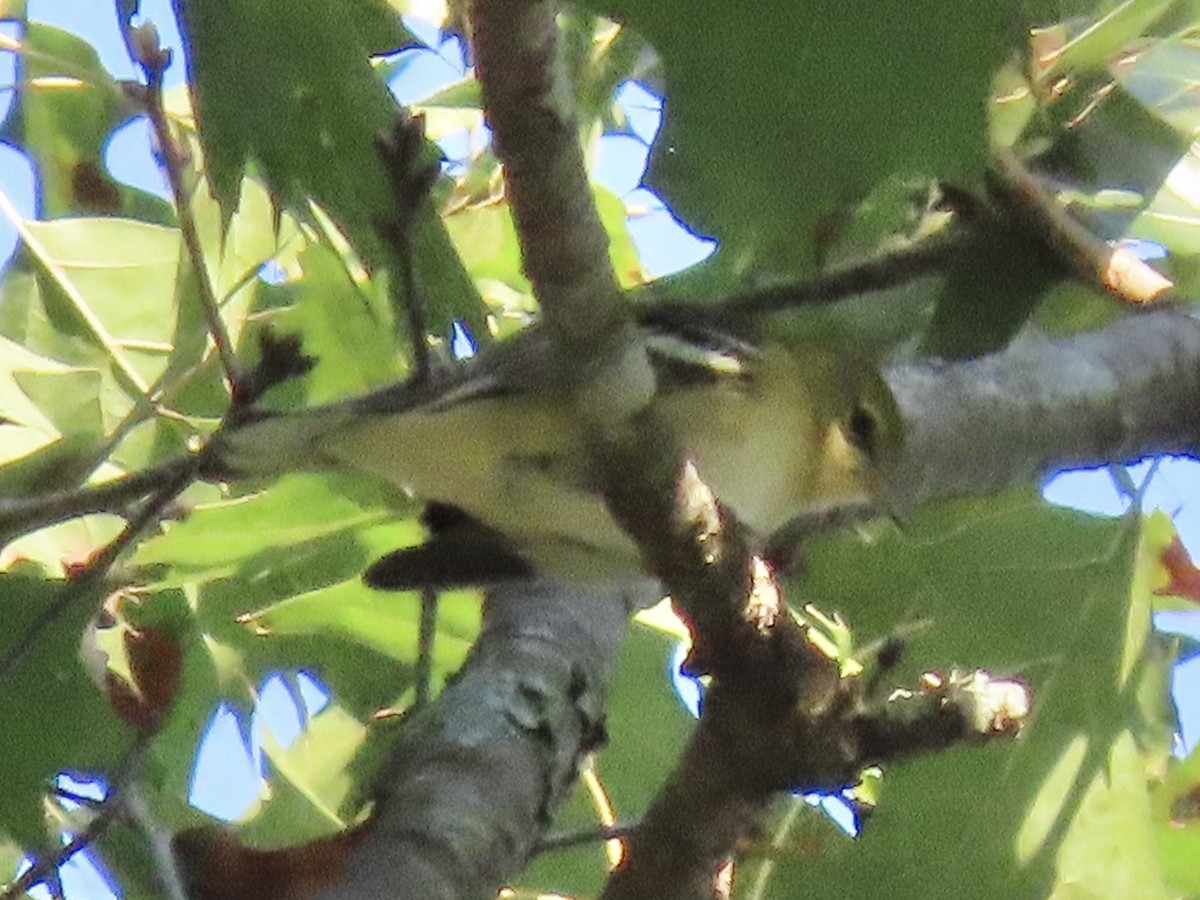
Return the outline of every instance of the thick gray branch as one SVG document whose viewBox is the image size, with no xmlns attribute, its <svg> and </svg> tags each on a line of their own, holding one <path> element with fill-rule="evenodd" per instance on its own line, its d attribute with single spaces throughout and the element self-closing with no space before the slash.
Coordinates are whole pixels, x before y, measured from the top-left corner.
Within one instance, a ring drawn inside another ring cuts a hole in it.
<svg viewBox="0 0 1200 900">
<path fill-rule="evenodd" d="M 427 900 L 495 897 L 496 886 L 522 869 L 576 775 L 580 755 L 595 747 L 603 736 L 604 688 L 632 608 L 656 598 L 624 594 L 619 590 L 540 582 L 498 590 L 488 602 L 483 632 L 462 671 L 438 698 L 404 725 L 404 735 L 391 760 L 379 810 L 338 883 L 319 895 L 319 900 L 380 897 Z"/>
<path fill-rule="evenodd" d="M 1200 451 L 1200 326 L 1183 314 L 1165 311 L 1126 317 L 1099 331 L 1055 339 L 1028 332 L 1002 353 L 964 362 L 895 365 L 884 374 L 895 393 L 908 429 L 903 457 L 889 480 L 889 497 L 901 510 L 944 497 L 983 494 L 1065 468 L 1133 460 L 1165 451 L 1193 455 Z"/>
</svg>

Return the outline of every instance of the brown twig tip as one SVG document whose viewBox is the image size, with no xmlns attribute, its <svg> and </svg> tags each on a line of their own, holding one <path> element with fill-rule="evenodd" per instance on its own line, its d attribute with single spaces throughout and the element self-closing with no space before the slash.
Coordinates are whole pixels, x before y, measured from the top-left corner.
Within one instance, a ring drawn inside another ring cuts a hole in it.
<svg viewBox="0 0 1200 900">
<path fill-rule="evenodd" d="M 995 739 L 1018 734 L 1028 719 L 1031 706 L 1031 694 L 1028 686 L 1018 679 L 999 679 L 984 670 L 961 671 L 953 669 L 947 676 L 934 672 L 924 672 L 916 689 L 896 689 L 881 704 L 872 704 L 860 714 L 855 725 L 860 738 L 860 760 L 863 765 L 885 763 L 917 753 L 933 752 L 960 743 Z"/>
<path fill-rule="evenodd" d="M 993 152 L 992 172 L 994 185 L 1003 201 L 1016 218 L 1033 226 L 1069 271 L 1082 282 L 1107 292 L 1131 307 L 1142 307 L 1173 300 L 1174 282 L 1128 250 L 1111 244 L 1077 221 L 1060 201 L 1048 181 L 1034 172 L 1009 147 L 996 147 Z"/>
<path fill-rule="evenodd" d="M 259 335 L 259 362 L 234 385 L 229 420 L 235 421 L 258 402 L 272 388 L 288 380 L 304 376 L 316 365 L 317 359 L 302 352 L 302 340 L 298 334 L 280 334 L 267 327 Z"/>
<path fill-rule="evenodd" d="M 138 25 L 129 27 L 125 33 L 127 49 L 133 61 L 141 67 L 148 81 L 152 86 L 161 82 L 161 77 L 172 61 L 172 50 L 162 47 L 156 26 L 149 20 Z"/>
<path fill-rule="evenodd" d="M 400 274 L 398 282 L 403 292 L 402 296 L 394 299 L 394 304 L 407 323 L 414 364 L 413 381 L 422 382 L 431 378 L 433 363 L 428 341 L 429 326 L 424 301 L 418 287 L 413 249 L 413 231 L 418 220 L 418 212 L 440 174 L 442 157 L 431 154 L 424 130 L 424 117 L 401 106 L 389 134 L 376 136 L 375 146 L 388 176 L 395 203 L 395 213 L 393 218 L 376 221 L 375 226 L 380 235 L 393 249 Z"/>
<path fill-rule="evenodd" d="M 953 705 L 963 712 L 965 720 L 973 733 L 985 737 L 1016 733 L 1028 718 L 1031 698 L 1029 688 L 1017 679 L 996 679 L 984 669 L 964 673 L 956 671 L 945 677 L 933 672 L 922 675 L 921 688 L 926 695 L 940 699 L 945 705 Z"/>
</svg>

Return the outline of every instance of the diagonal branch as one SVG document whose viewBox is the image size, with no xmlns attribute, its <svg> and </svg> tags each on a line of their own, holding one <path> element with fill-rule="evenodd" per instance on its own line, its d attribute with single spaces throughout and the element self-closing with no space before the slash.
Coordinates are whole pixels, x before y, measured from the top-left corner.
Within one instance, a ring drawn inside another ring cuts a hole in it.
<svg viewBox="0 0 1200 900">
<path fill-rule="evenodd" d="M 577 123 L 569 104 L 570 90 L 558 80 L 565 77 L 556 63 L 558 5 L 552 0 L 475 0 L 472 7 L 473 38 L 487 118 L 493 130 L 496 153 L 503 164 L 507 193 L 520 241 L 524 269 L 532 284 L 546 323 L 565 351 L 582 352 L 594 359 L 604 356 L 607 341 L 624 341 L 628 315 L 607 254 L 608 240 L 597 213 L 587 179 Z"/>
<path fill-rule="evenodd" d="M 1110 244 L 1090 231 L 1072 217 L 1042 181 L 1019 158 L 1009 147 L 997 147 L 993 154 L 994 185 L 1013 217 L 1029 226 L 1033 232 L 1040 235 L 1069 271 L 1084 284 L 1105 291 L 1134 308 L 1174 300 L 1174 285 L 1170 280 L 1128 249 Z"/>
<path fill-rule="evenodd" d="M 59 598 L 42 612 L 27 628 L 23 634 L 0 659 L 0 685 L 7 681 L 37 643 L 43 631 L 65 616 L 77 603 L 94 602 L 96 589 L 120 556 L 144 530 L 159 520 L 164 511 L 188 486 L 196 476 L 197 462 L 193 457 L 187 465 L 169 473 L 127 518 L 126 525 L 114 539 L 95 552 L 82 567 L 71 573 L 71 577 L 61 585 Z"/>
</svg>

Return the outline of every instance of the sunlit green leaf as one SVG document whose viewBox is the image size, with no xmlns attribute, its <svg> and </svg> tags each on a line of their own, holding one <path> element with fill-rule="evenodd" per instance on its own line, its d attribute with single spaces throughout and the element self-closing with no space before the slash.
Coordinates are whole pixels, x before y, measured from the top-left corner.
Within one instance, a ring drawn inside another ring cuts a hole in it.
<svg viewBox="0 0 1200 900">
<path fill-rule="evenodd" d="M 340 532 L 359 530 L 391 520 L 396 514 L 378 502 L 365 503 L 338 489 L 343 485 L 360 494 L 362 481 L 297 475 L 283 478 L 269 489 L 260 493 L 198 507 L 184 521 L 168 527 L 164 534 L 142 544 L 134 559 L 140 565 L 169 565 L 180 571 L 201 574 L 229 573 L 239 564 L 273 548 L 290 548 Z"/>
<path fill-rule="evenodd" d="M 392 310 L 379 283 L 356 284 L 340 260 L 327 247 L 311 246 L 298 260 L 305 276 L 297 289 L 298 298 L 295 306 L 275 319 L 276 327 L 282 332 L 294 332 L 302 335 L 303 351 L 317 362 L 306 378 L 308 402 L 319 403 L 346 396 L 364 393 L 382 384 L 400 379 L 405 372 L 395 352 L 395 329 Z"/>
</svg>

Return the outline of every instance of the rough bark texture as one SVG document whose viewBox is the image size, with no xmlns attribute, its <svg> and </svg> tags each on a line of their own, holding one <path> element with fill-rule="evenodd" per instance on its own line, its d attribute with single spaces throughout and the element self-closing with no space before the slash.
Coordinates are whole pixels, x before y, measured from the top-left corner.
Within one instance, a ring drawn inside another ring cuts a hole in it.
<svg viewBox="0 0 1200 900">
<path fill-rule="evenodd" d="M 1126 317 L 1099 331 L 1055 339 L 1028 332 L 1001 353 L 963 362 L 896 365 L 885 373 L 901 408 L 907 429 L 902 460 L 889 477 L 888 493 L 899 507 L 910 507 L 938 498 L 982 494 L 1069 467 L 1133 460 L 1165 451 L 1194 455 L 1200 450 L 1200 327 L 1188 316 L 1168 310 Z"/>
<path fill-rule="evenodd" d="M 610 667 L 632 610 L 650 598 L 610 589 L 586 589 L 548 581 L 500 590 L 489 600 L 482 636 L 456 680 L 429 706 L 404 725 L 404 736 L 392 757 L 378 812 L 338 883 L 319 895 L 319 900 L 380 897 L 421 900 L 491 898 L 506 878 L 520 871 L 576 776 L 579 757 L 603 740 L 604 691 Z"/>
</svg>

